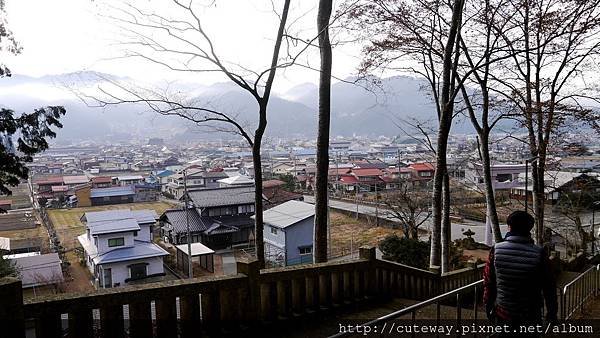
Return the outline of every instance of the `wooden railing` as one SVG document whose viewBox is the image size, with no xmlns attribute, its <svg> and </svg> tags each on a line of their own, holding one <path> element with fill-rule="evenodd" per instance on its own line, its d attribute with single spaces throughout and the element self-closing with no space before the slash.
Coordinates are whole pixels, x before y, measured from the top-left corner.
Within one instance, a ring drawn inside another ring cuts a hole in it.
<svg viewBox="0 0 600 338">
<path fill-rule="evenodd" d="M 26 325 L 35 331 L 35 337 L 124 337 L 126 333 L 130 337 L 196 337 L 199 332 L 216 333 L 238 330 L 242 327 L 251 328 L 258 323 L 268 323 L 289 318 L 296 318 L 366 302 L 387 301 L 393 296 L 419 300 L 430 298 L 453 286 L 465 286 L 480 275 L 481 266 L 462 270 L 443 275 L 392 262 L 375 259 L 375 248 L 360 248 L 359 259 L 261 270 L 257 261 L 237 262 L 238 275 L 179 280 L 101 290 L 87 294 L 58 294 L 23 302 L 20 281 L 5 279 L 0 282 L 0 322 L 7 321 L 11 323 L 8 336 L 23 337 Z"/>
</svg>

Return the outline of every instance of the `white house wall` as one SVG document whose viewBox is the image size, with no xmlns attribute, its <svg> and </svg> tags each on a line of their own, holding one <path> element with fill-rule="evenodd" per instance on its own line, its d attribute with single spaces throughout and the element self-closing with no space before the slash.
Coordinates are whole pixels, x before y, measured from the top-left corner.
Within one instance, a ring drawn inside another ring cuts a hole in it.
<svg viewBox="0 0 600 338">
<path fill-rule="evenodd" d="M 119 282 L 119 286 L 123 286 L 126 285 L 125 280 L 130 278 L 130 272 L 128 266 L 133 264 L 144 263 L 148 263 L 147 268 L 147 275 L 159 274 L 164 272 L 163 263 L 162 258 L 158 257 L 154 257 L 152 258 L 112 263 L 102 265 L 103 269 L 110 268 L 112 275 L 112 281 L 113 285 Z M 97 276 L 100 283 L 102 286 L 103 276 L 101 274 Z"/>
<path fill-rule="evenodd" d="M 263 237 L 265 241 L 270 243 L 280 248 L 284 248 L 285 246 L 285 234 L 284 230 L 265 224 L 264 226 Z M 275 229 L 277 232 L 277 234 L 273 234 L 270 230 Z"/>
<path fill-rule="evenodd" d="M 97 247 L 98 249 L 98 253 L 101 254 L 106 252 L 112 250 L 125 247 L 134 246 L 134 237 L 132 232 L 124 232 L 122 233 L 114 233 L 108 234 L 98 235 L 98 243 Z M 108 240 L 114 238 L 119 238 L 124 237 L 124 246 L 112 247 L 108 247 Z M 96 244 L 93 241 L 92 244 Z"/>
</svg>

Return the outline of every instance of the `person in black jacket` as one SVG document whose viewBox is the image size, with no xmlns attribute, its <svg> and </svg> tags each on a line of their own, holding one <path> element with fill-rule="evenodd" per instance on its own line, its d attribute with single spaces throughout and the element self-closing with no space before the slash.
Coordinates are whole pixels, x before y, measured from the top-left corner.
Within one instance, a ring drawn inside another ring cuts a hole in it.
<svg viewBox="0 0 600 338">
<path fill-rule="evenodd" d="M 546 321 L 555 321 L 557 316 L 556 282 L 546 253 L 544 249 L 534 244 L 530 232 L 534 224 L 533 216 L 524 211 L 515 211 L 507 217 L 508 230 L 504 241 L 495 244 L 491 250 L 484 271 L 484 301 L 488 318 L 497 322 L 507 324 L 516 329 L 521 325 L 541 324 L 544 298 L 547 310 Z"/>
</svg>

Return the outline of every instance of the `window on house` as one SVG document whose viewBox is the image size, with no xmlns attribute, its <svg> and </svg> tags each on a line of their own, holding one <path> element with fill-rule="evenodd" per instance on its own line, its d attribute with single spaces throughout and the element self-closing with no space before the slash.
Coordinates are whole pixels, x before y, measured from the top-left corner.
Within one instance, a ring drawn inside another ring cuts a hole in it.
<svg viewBox="0 0 600 338">
<path fill-rule="evenodd" d="M 139 264 L 134 264 L 129 266 L 130 272 L 130 278 L 133 279 L 138 279 L 143 278 L 147 276 L 147 264 L 145 263 L 141 263 Z"/>
<path fill-rule="evenodd" d="M 134 231 L 133 234 L 134 237 L 137 237 L 138 235 L 138 231 Z"/>
<path fill-rule="evenodd" d="M 512 174 L 497 174 L 496 176 L 496 180 L 499 182 L 507 182 L 512 181 L 513 177 L 512 178 Z"/>
<path fill-rule="evenodd" d="M 301 255 L 308 255 L 312 254 L 312 246 L 307 246 L 305 247 L 299 247 L 300 256 Z"/>
<path fill-rule="evenodd" d="M 276 228 L 272 227 L 270 227 L 270 230 L 272 234 L 277 235 L 278 232 Z"/>
<path fill-rule="evenodd" d="M 118 238 L 112 238 L 108 239 L 108 246 L 111 247 L 123 246 L 124 244 L 124 238 L 122 237 Z"/>
</svg>

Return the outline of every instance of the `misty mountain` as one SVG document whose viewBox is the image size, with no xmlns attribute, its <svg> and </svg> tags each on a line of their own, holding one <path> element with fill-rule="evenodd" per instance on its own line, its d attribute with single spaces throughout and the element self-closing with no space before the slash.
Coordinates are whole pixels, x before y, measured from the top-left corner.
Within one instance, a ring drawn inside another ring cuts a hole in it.
<svg viewBox="0 0 600 338">
<path fill-rule="evenodd" d="M 122 140 L 155 136 L 185 140 L 222 138 L 227 137 L 208 128 L 200 128 L 180 118 L 162 116 L 149 111 L 145 105 L 121 105 L 104 108 L 89 107 L 66 88 L 75 88 L 80 84 L 94 86 L 104 80 L 135 82 L 130 79 L 94 72 L 67 73 L 36 78 L 21 75 L 0 79 L 0 101 L 2 105 L 20 111 L 29 111 L 42 105 L 63 105 L 68 110 L 58 139 L 64 141 L 95 140 L 99 141 Z M 422 88 L 426 84 L 424 80 L 400 76 L 382 79 L 377 89 L 345 82 L 338 82 L 332 85 L 332 135 L 366 135 L 370 136 L 395 135 L 402 133 L 392 121 L 415 118 L 422 121 L 436 121 L 435 108 Z M 303 83 L 279 95 L 272 94 L 269 104 L 267 136 L 278 137 L 301 136 L 316 137 L 318 97 L 318 87 L 311 83 Z M 256 121 L 257 104 L 249 93 L 230 83 L 217 83 L 209 86 L 192 83 L 170 84 L 171 89 L 199 104 L 234 115 L 244 126 L 253 132 Z M 454 132 L 470 131 L 469 127 L 460 124 L 453 128 Z"/>
</svg>

